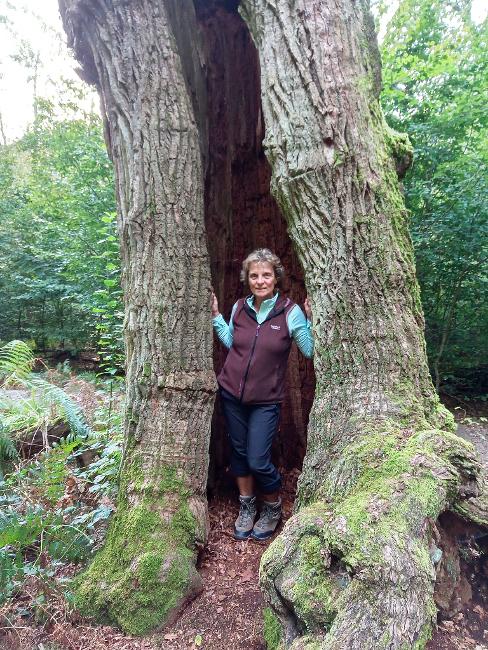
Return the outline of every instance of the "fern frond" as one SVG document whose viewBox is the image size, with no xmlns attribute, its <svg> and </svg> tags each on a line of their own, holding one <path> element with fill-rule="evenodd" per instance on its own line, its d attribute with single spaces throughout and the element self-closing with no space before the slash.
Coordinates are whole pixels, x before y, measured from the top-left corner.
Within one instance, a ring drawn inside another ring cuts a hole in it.
<svg viewBox="0 0 488 650">
<path fill-rule="evenodd" d="M 19 340 L 15 340 L 9 342 L 0 348 L 0 379 L 3 375 L 3 384 L 5 385 L 23 381 L 28 378 L 34 365 L 34 357 L 32 351 L 25 342 Z"/>
<path fill-rule="evenodd" d="M 7 430 L 0 419 L 0 463 L 3 461 L 10 461 L 16 459 L 18 456 L 18 454 L 15 443 L 11 438 Z"/>
<path fill-rule="evenodd" d="M 69 426 L 71 431 L 74 436 L 83 438 L 93 434 L 87 422 L 81 409 L 69 396 L 64 390 L 42 379 L 34 377 L 28 380 L 29 386 L 41 392 L 44 398 L 57 406 L 60 413 L 64 418 Z"/>
<path fill-rule="evenodd" d="M 6 390 L 4 396 L 0 390 L 0 415 L 4 428 L 9 435 L 15 440 L 21 439 L 26 433 L 38 430 L 55 423 L 54 420 L 59 418 L 58 414 L 54 413 L 50 403 L 39 394 L 31 391 L 30 395 L 25 396 L 18 391 L 16 391 L 15 397 L 11 397 Z"/>
<path fill-rule="evenodd" d="M 12 431 L 14 423 L 19 424 L 19 419 L 25 421 L 31 421 L 33 416 L 52 419 L 54 415 L 51 411 L 50 406 L 56 406 L 56 419 L 63 416 L 71 430 L 70 440 L 74 437 L 84 438 L 92 434 L 81 409 L 69 396 L 63 389 L 34 375 L 32 369 L 35 361 L 31 350 L 24 342 L 16 340 L 8 343 L 0 349 L 0 376 L 5 376 L 3 386 L 13 383 L 20 384 L 26 388 L 35 391 L 41 398 L 35 409 L 31 408 L 31 400 L 21 400 L 23 409 L 14 408 L 4 404 L 3 410 L 10 415 L 13 421 L 9 423 L 8 430 Z M 24 429 L 25 427 L 19 425 L 16 429 Z"/>
</svg>

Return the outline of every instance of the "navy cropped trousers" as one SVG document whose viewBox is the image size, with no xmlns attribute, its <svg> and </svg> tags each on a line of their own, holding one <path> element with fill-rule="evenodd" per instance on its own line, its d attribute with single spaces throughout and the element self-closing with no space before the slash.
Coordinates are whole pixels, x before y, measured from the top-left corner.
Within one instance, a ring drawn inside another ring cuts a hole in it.
<svg viewBox="0 0 488 650">
<path fill-rule="evenodd" d="M 236 477 L 253 475 L 262 493 L 269 494 L 278 490 L 281 486 L 281 476 L 271 461 L 271 450 L 272 442 L 278 426 L 281 408 L 281 404 L 243 404 L 236 398 L 220 387 L 221 402 L 225 417 L 232 450 L 231 457 L 231 469 Z"/>
</svg>

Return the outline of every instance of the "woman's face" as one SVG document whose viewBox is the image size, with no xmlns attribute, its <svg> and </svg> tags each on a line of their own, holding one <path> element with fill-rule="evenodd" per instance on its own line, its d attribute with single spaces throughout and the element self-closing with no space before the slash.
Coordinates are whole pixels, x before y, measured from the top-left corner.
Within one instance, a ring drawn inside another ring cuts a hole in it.
<svg viewBox="0 0 488 650">
<path fill-rule="evenodd" d="M 252 294 L 260 301 L 265 300 L 273 297 L 277 281 L 273 267 L 269 262 L 255 262 L 250 264 L 248 274 L 248 281 Z"/>
</svg>

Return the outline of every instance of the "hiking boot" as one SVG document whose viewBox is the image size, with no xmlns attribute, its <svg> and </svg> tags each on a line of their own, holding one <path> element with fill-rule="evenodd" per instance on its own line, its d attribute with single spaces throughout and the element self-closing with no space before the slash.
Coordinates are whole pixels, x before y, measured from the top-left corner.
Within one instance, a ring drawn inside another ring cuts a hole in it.
<svg viewBox="0 0 488 650">
<path fill-rule="evenodd" d="M 282 513 L 282 503 L 280 498 L 278 501 L 272 503 L 264 501 L 260 517 L 254 526 L 252 532 L 252 537 L 257 540 L 265 540 L 273 535 L 281 519 Z"/>
<path fill-rule="evenodd" d="M 241 540 L 248 538 L 251 534 L 255 518 L 257 513 L 256 502 L 256 497 L 247 497 L 239 496 L 240 506 L 239 515 L 234 526 L 234 539 Z"/>
</svg>

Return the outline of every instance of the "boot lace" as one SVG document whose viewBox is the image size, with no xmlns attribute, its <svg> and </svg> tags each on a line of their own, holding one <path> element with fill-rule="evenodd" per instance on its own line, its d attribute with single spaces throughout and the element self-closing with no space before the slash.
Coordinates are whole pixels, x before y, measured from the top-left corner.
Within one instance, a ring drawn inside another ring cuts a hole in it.
<svg viewBox="0 0 488 650">
<path fill-rule="evenodd" d="M 244 501 L 240 503 L 240 508 L 238 518 L 238 525 L 243 526 L 247 525 L 253 518 L 254 512 L 254 506 L 252 502 Z"/>
</svg>

